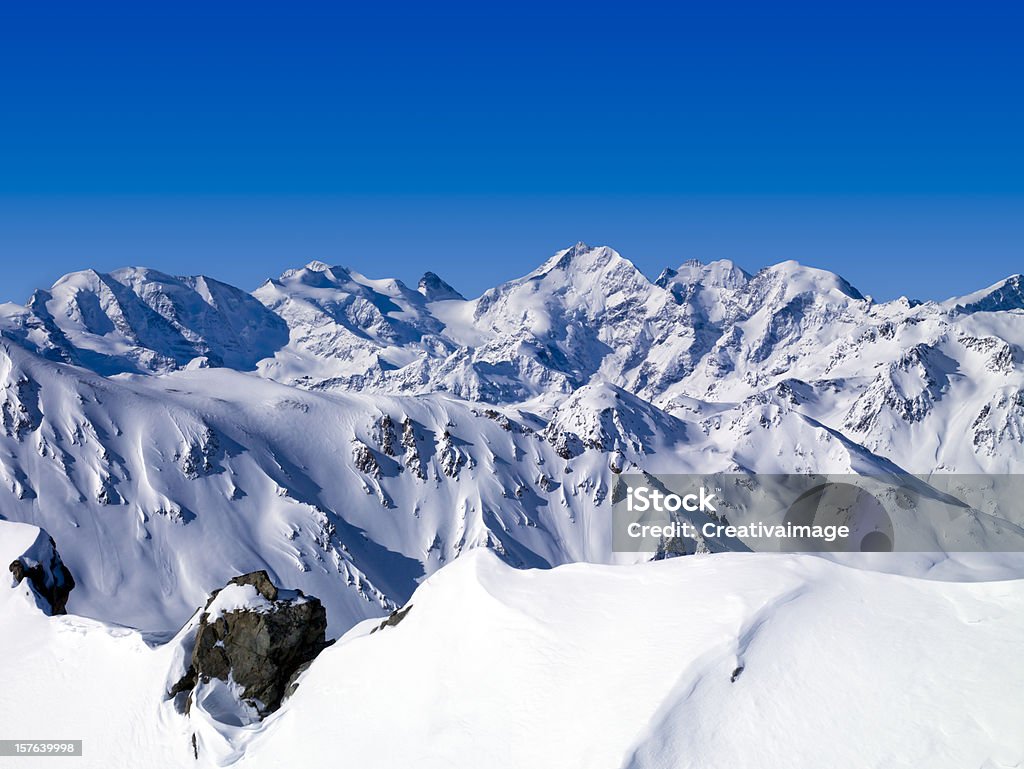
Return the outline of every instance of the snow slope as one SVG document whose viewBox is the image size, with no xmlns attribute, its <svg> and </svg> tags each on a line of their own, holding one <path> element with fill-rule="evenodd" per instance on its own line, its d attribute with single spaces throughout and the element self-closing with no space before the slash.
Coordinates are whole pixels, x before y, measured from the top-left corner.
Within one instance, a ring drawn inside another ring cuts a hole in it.
<svg viewBox="0 0 1024 769">
<path fill-rule="evenodd" d="M 515 570 L 487 551 L 477 550 L 444 568 L 418 588 L 401 623 L 372 634 L 361 624 L 317 658 L 281 710 L 260 724 L 234 727 L 203 706 L 182 717 L 162 695 L 177 650 L 175 640 L 156 646 L 134 631 L 76 617 L 44 618 L 20 592 L 0 586 L 0 618 L 18 631 L 0 634 L 0 676 L 6 683 L 0 711 L 5 736 L 85 739 L 83 767 L 364 767 L 559 767 L 643 769 L 659 767 L 896 767 L 1011 767 L 1024 760 L 1024 702 L 1016 694 L 1024 684 L 1024 663 L 1016 650 L 1024 628 L 1024 580 L 953 583 L 853 569 L 810 556 L 720 554 L 617 567 L 577 564 L 549 570 Z"/>
</svg>

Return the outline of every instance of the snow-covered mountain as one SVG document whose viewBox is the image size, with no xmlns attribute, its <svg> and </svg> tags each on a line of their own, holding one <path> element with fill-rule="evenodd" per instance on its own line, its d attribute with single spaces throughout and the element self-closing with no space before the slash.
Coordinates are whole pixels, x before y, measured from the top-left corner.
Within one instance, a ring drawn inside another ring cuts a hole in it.
<svg viewBox="0 0 1024 769">
<path fill-rule="evenodd" d="M 286 765 L 300 743 L 308 766 L 328 765 L 341 729 L 349 758 L 360 766 L 439 765 L 656 767 L 674 765 L 673 756 L 700 755 L 700 766 L 735 766 L 758 754 L 762 766 L 815 766 L 827 743 L 837 765 L 1001 766 L 1024 760 L 1012 726 L 1022 714 L 997 695 L 1022 677 L 1011 648 L 1024 568 L 1012 555 L 963 562 L 940 555 L 859 561 L 862 572 L 814 558 L 716 554 L 647 565 L 652 555 L 612 551 L 612 489 L 621 473 L 1019 473 L 1024 466 L 1024 300 L 1018 276 L 946 302 L 873 301 L 837 275 L 786 261 L 751 275 L 729 262 L 685 262 L 652 281 L 612 249 L 579 244 L 555 254 L 534 271 L 469 299 L 429 271 L 415 288 L 316 261 L 268 281 L 251 294 L 206 277 L 174 277 L 143 268 L 72 273 L 21 305 L 0 305 L 0 554 L 46 584 L 74 579 L 65 617 L 46 618 L 39 586 L 0 587 L 0 672 L 9 690 L 0 722 L 45 736 L 37 714 L 56 712 L 94 741 L 118 724 L 134 749 L 98 750 L 89 766 Z M 274 583 L 319 597 L 327 611 L 328 637 L 343 639 L 314 661 L 296 695 L 262 724 L 236 724 L 231 706 L 206 697 L 186 719 L 166 702 L 168 678 L 210 593 L 235 576 L 263 569 Z M 966 509 L 960 521 L 923 532 L 930 549 L 999 536 L 1024 547 L 1024 513 Z M 367 638 L 385 614 L 412 605 L 408 620 Z M 877 733 L 870 755 L 842 735 Z M 756 746 L 731 725 L 763 724 Z M 950 692 L 967 698 L 974 719 L 966 725 Z M 114 717 L 90 706 L 101 691 Z M 802 658 L 799 676 L 779 660 Z M 333 713 L 330 730 L 308 730 Z"/>
<path fill-rule="evenodd" d="M 244 291 L 206 277 L 173 277 L 150 269 L 126 268 L 105 275 L 89 270 L 65 275 L 48 290 L 37 290 L 23 309 L 7 304 L 2 307 L 4 335 L 50 359 L 79 365 L 104 375 L 127 372 L 160 373 L 184 367 L 196 358 L 205 359 L 212 365 L 248 370 L 288 341 L 287 325 Z"/>
<path fill-rule="evenodd" d="M 174 277 L 142 268 L 69 274 L 22 306 L 0 306 L 0 516 L 41 526 L 54 537 L 80 583 L 70 605 L 80 613 L 151 629 L 178 626 L 210 589 L 232 575 L 264 567 L 280 581 L 323 596 L 335 633 L 402 604 L 425 576 L 469 549 L 487 546 L 516 567 L 631 559 L 611 552 L 608 512 L 614 476 L 621 471 L 670 472 L 1015 472 L 1024 466 L 1024 307 L 1017 277 L 947 302 L 872 302 L 839 276 L 788 261 L 750 275 L 729 262 L 687 262 L 651 281 L 613 249 L 578 244 L 555 254 L 534 271 L 467 300 L 433 272 L 417 288 L 316 262 L 268 281 L 251 294 L 205 277 Z"/>
</svg>

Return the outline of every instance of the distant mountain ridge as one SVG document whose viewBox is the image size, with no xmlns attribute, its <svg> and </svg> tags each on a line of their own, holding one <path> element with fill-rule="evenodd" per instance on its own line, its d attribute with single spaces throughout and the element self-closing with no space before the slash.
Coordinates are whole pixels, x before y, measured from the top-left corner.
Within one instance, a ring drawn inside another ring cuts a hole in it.
<svg viewBox="0 0 1024 769">
<path fill-rule="evenodd" d="M 874 301 L 833 273 L 786 261 L 750 275 L 729 262 L 685 262 L 652 281 L 613 249 L 577 244 L 554 254 L 531 272 L 467 300 L 439 276 L 428 272 L 416 288 L 316 261 L 268 281 L 251 293 L 205 277 L 176 277 L 143 268 L 71 273 L 21 305 L 0 305 L 0 517 L 45 527 L 79 581 L 71 609 L 146 628 L 178 625 L 204 595 L 233 575 L 264 568 L 276 579 L 322 597 L 336 631 L 402 603 L 423 577 L 470 548 L 487 547 L 517 567 L 629 559 L 610 550 L 609 493 L 618 471 L 681 472 L 1019 472 L 1024 466 L 1024 308 L 1018 276 L 948 302 Z"/>
</svg>

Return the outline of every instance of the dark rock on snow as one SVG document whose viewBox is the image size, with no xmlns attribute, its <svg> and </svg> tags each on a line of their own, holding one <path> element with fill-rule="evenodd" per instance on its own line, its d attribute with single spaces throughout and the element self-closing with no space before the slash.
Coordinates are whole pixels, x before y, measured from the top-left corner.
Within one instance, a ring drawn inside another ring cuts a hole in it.
<svg viewBox="0 0 1024 769">
<path fill-rule="evenodd" d="M 215 678 L 225 681 L 231 680 L 240 687 L 242 699 L 256 709 L 261 718 L 278 709 L 283 699 L 296 689 L 296 678 L 329 643 L 326 639 L 326 612 L 319 599 L 296 591 L 283 590 L 274 585 L 265 571 L 257 571 L 231 579 L 225 589 L 232 586 L 251 586 L 257 595 L 249 603 L 239 606 L 217 606 L 217 599 L 224 589 L 214 591 L 199 618 L 190 664 L 184 675 L 169 691 L 170 696 L 193 690 L 197 685 Z"/>
<path fill-rule="evenodd" d="M 23 555 L 10 564 L 9 569 L 16 585 L 27 579 L 38 597 L 42 599 L 49 608 L 48 613 L 52 615 L 66 614 L 68 598 L 75 585 L 75 581 L 70 571 L 61 559 L 53 539 L 43 532 L 32 551 Z M 42 537 L 46 537 L 48 543 L 43 542 Z"/>
<path fill-rule="evenodd" d="M 393 627 L 398 625 L 407 615 L 413 606 L 411 604 L 403 608 L 393 611 L 381 624 L 370 631 L 372 634 L 387 627 Z"/>
</svg>

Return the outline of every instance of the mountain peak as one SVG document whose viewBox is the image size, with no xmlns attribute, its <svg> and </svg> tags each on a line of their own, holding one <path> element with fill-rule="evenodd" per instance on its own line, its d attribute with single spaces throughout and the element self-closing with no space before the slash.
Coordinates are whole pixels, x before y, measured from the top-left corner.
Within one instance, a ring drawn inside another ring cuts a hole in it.
<svg viewBox="0 0 1024 769">
<path fill-rule="evenodd" d="M 672 268 L 665 267 L 654 282 L 658 286 L 665 289 L 673 280 L 678 275 L 678 271 Z"/>
<path fill-rule="evenodd" d="M 348 268 L 337 266 L 331 266 L 315 259 L 300 268 L 286 270 L 275 283 L 297 283 L 306 285 L 311 287 L 328 288 L 336 287 L 350 278 L 350 272 Z"/>
<path fill-rule="evenodd" d="M 982 312 L 991 312 L 1024 309 L 1024 278 L 1019 274 L 1014 274 L 980 291 L 950 300 L 955 310 L 965 313 Z"/>
<path fill-rule="evenodd" d="M 558 252 L 551 257 L 539 268 L 533 272 L 531 276 L 540 276 L 556 271 L 576 271 L 589 272 L 596 269 L 601 269 L 613 263 L 627 261 L 613 249 L 607 246 L 591 246 L 581 241 L 570 247 Z"/>
<path fill-rule="evenodd" d="M 464 300 L 465 297 L 442 279 L 435 273 L 428 271 L 420 278 L 417 290 L 421 294 L 426 298 L 428 302 L 448 300 Z"/>
<path fill-rule="evenodd" d="M 565 269 L 579 260 L 578 258 L 587 254 L 594 250 L 584 242 L 580 241 L 569 248 L 559 252 L 545 263 L 546 271 L 554 269 Z"/>
<path fill-rule="evenodd" d="M 674 285 L 694 285 L 699 284 L 707 288 L 739 288 L 746 284 L 752 276 L 728 259 L 718 260 L 705 264 L 696 259 L 688 259 L 682 263 L 678 269 L 665 268 L 654 283 L 662 288 L 670 288 Z"/>
<path fill-rule="evenodd" d="M 787 260 L 761 269 L 755 278 L 762 282 L 776 280 L 784 285 L 787 295 L 792 296 L 802 293 L 825 293 L 831 291 L 836 291 L 852 299 L 860 301 L 865 300 L 865 296 L 856 288 L 841 276 L 828 270 L 806 266 L 795 260 Z"/>
</svg>

